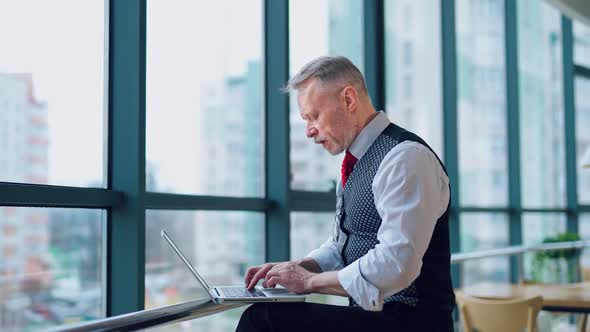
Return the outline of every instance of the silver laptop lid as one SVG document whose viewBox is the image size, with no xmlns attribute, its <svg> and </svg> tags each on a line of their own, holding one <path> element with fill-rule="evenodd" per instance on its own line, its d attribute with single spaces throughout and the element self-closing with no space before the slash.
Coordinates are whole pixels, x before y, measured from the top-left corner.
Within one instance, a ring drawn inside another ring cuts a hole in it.
<svg viewBox="0 0 590 332">
<path fill-rule="evenodd" d="M 161 236 L 165 239 L 180 258 L 206 290 L 211 299 L 215 300 L 211 292 L 211 288 L 203 278 L 199 274 L 193 266 L 179 249 L 168 235 L 163 228 L 161 231 Z"/>
</svg>

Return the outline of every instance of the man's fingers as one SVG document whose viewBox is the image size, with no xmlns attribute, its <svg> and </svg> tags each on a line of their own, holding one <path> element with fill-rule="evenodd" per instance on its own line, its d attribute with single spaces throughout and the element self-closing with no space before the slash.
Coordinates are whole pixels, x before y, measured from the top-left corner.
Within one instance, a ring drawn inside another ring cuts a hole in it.
<svg viewBox="0 0 590 332">
<path fill-rule="evenodd" d="M 275 286 L 269 286 L 269 282 L 271 278 L 276 277 L 280 277 L 287 269 L 288 271 L 288 266 L 286 265 L 282 265 L 278 266 L 278 265 L 272 268 L 268 273 L 266 273 L 265 279 L 263 283 L 263 287 L 267 288 L 271 288 Z"/>
<path fill-rule="evenodd" d="M 267 280 L 265 288 L 275 288 L 277 284 L 280 284 L 280 277 L 278 276 L 274 276 Z"/>
<path fill-rule="evenodd" d="M 272 288 L 268 285 L 270 280 L 270 279 L 279 275 L 279 270 L 280 272 L 281 268 L 280 266 L 274 266 L 271 270 L 266 273 L 265 278 L 265 279 L 262 284 L 264 288 Z"/>
<path fill-rule="evenodd" d="M 258 282 L 261 279 L 265 277 L 267 273 L 272 267 L 272 265 L 263 265 L 254 275 L 252 279 L 248 285 L 247 288 L 251 290 Z"/>
<path fill-rule="evenodd" d="M 260 268 L 259 266 L 255 267 L 250 267 L 247 271 L 245 277 L 245 282 L 246 286 L 249 285 L 252 279 L 252 278 L 255 274 Z"/>
</svg>

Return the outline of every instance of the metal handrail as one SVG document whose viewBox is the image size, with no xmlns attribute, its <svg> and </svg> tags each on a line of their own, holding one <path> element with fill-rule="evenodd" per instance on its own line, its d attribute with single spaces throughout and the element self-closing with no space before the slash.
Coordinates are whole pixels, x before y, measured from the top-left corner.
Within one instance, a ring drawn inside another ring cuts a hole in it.
<svg viewBox="0 0 590 332">
<path fill-rule="evenodd" d="M 208 298 L 157 308 L 144 310 L 97 320 L 82 323 L 74 325 L 58 326 L 48 331 L 53 332 L 109 332 L 132 331 L 141 330 L 160 325 L 180 322 L 197 318 L 217 313 L 244 305 L 242 304 L 215 304 Z"/>
<path fill-rule="evenodd" d="M 461 263 L 467 260 L 485 258 L 509 255 L 520 255 L 527 252 L 548 251 L 567 249 L 572 249 L 590 247 L 590 241 L 571 241 L 567 242 L 559 242 L 535 245 L 524 245 L 512 246 L 496 249 L 485 250 L 466 253 L 456 253 L 451 255 L 451 264 Z"/>
</svg>

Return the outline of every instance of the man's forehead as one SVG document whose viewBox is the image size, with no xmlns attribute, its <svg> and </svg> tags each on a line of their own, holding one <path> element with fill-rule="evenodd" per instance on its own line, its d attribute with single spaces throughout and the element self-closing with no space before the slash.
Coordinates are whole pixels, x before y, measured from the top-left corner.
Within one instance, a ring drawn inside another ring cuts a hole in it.
<svg viewBox="0 0 590 332">
<path fill-rule="evenodd" d="M 300 113 L 302 116 L 311 112 L 315 105 L 319 102 L 317 93 L 311 89 L 302 89 L 298 91 L 297 102 L 299 107 Z"/>
<path fill-rule="evenodd" d="M 305 101 L 309 101 L 314 100 L 321 96 L 323 94 L 324 90 L 320 81 L 314 78 L 309 78 L 297 91 L 297 100 L 301 103 Z"/>
</svg>

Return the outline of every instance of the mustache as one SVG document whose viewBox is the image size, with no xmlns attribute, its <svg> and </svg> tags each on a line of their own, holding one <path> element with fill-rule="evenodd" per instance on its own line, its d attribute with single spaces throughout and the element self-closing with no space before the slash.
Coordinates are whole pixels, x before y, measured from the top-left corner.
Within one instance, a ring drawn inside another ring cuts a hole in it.
<svg viewBox="0 0 590 332">
<path fill-rule="evenodd" d="M 322 136 L 317 136 L 313 138 L 312 138 L 314 142 L 314 143 L 318 144 L 326 140 L 326 138 Z"/>
</svg>

